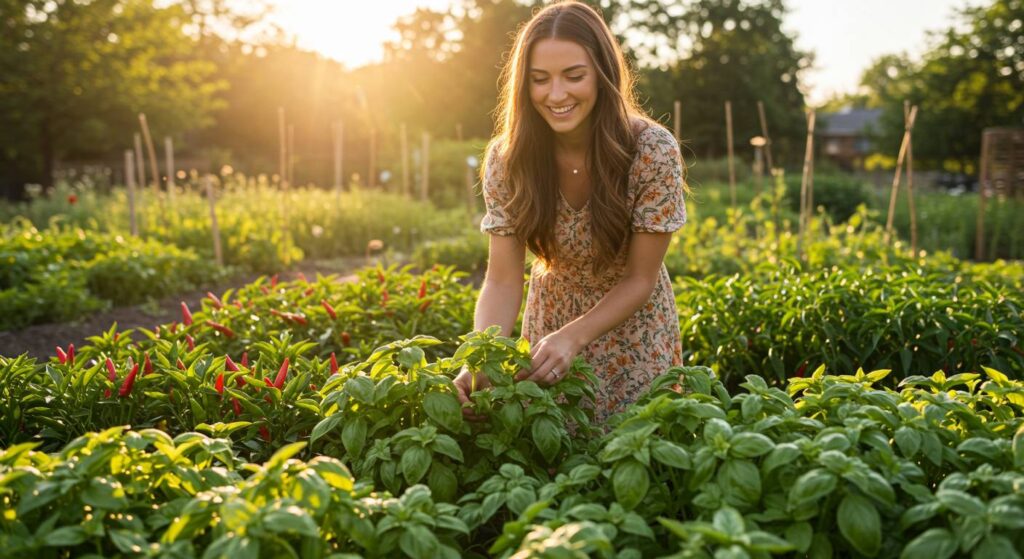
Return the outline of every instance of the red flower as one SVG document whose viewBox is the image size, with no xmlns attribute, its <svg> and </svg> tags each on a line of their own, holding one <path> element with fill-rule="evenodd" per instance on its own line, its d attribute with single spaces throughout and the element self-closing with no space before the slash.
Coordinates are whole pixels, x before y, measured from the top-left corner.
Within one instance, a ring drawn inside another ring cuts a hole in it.
<svg viewBox="0 0 1024 559">
<path fill-rule="evenodd" d="M 193 322 L 193 318 L 191 313 L 187 305 L 184 301 L 181 301 L 180 304 L 183 318 L 182 323 L 186 326 L 190 326 Z"/>
<path fill-rule="evenodd" d="M 131 393 L 137 373 L 139 369 L 139 365 L 135 364 L 122 384 L 119 390 L 119 396 L 123 398 L 127 396 Z"/>
</svg>

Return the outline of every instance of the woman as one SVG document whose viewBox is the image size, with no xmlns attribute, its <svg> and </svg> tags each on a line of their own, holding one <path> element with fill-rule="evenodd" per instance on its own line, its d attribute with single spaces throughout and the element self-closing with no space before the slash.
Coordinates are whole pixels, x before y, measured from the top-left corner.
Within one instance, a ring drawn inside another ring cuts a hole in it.
<svg viewBox="0 0 1024 559">
<path fill-rule="evenodd" d="M 521 29 L 503 75 L 499 133 L 490 143 L 482 176 L 486 210 L 480 231 L 490 234 L 488 267 L 475 310 L 475 330 L 498 324 L 505 336 L 512 332 L 522 300 L 525 248 L 538 256 L 532 269 L 522 332 L 532 342 L 530 371 L 522 371 L 516 378 L 548 386 L 561 380 L 577 354 L 593 366 L 602 384 L 597 388 L 595 418 L 599 423 L 636 399 L 656 376 L 682 361 L 679 323 L 670 281 L 663 261 L 672 233 L 685 224 L 685 182 L 678 145 L 670 132 L 645 116 L 633 98 L 633 80 L 617 43 L 598 13 L 584 4 L 568 0 L 542 9 Z M 455 380 L 461 402 L 468 404 L 472 374 L 464 369 Z M 487 379 L 478 374 L 477 389 Z M 466 417 L 479 419 L 464 406 Z"/>
</svg>

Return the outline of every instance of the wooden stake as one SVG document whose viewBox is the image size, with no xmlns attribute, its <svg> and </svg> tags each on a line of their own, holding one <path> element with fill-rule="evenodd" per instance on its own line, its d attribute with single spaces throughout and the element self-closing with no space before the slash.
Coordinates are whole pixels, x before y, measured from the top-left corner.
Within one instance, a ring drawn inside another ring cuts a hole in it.
<svg viewBox="0 0 1024 559">
<path fill-rule="evenodd" d="M 768 132 L 763 102 L 759 100 L 757 103 L 762 134 L 765 139 L 765 158 L 767 163 L 769 174 L 770 176 L 772 173 L 773 165 L 771 153 L 771 141 Z"/>
<path fill-rule="evenodd" d="M 900 180 L 901 172 L 903 167 L 906 154 L 918 107 L 914 106 L 911 109 L 905 125 L 905 131 L 902 139 L 897 161 L 896 169 L 891 189 L 891 194 L 885 233 L 885 240 L 887 244 L 890 240 L 892 235 L 894 215 Z"/>
<path fill-rule="evenodd" d="M 334 188 L 339 197 L 342 187 L 342 131 L 341 129 L 342 125 L 341 121 L 337 121 L 332 126 L 333 151 L 334 167 Z"/>
<path fill-rule="evenodd" d="M 736 204 L 735 172 L 734 167 L 733 140 L 731 101 L 726 101 L 725 106 L 727 133 L 727 145 L 728 159 L 729 179 L 731 206 L 735 208 Z"/>
<path fill-rule="evenodd" d="M 134 136 L 135 163 L 136 167 L 136 173 L 140 190 L 144 188 L 146 184 L 145 176 L 144 161 L 142 153 L 142 142 L 140 133 L 135 133 Z"/>
<path fill-rule="evenodd" d="M 286 165 L 286 129 L 284 107 L 278 107 L 279 148 L 279 179 L 281 187 L 284 188 L 287 182 Z"/>
<path fill-rule="evenodd" d="M 220 236 L 219 228 L 215 209 L 216 207 L 215 194 L 213 185 L 213 181 L 210 175 L 205 175 L 203 179 L 206 195 L 208 199 L 210 209 L 211 227 L 215 260 L 218 267 L 223 267 L 223 261 L 221 249 Z"/>
<path fill-rule="evenodd" d="M 815 118 L 815 114 L 813 110 L 807 109 L 807 120 L 808 124 L 806 145 L 801 188 L 799 227 L 797 246 L 798 258 L 803 259 L 803 254 L 802 250 L 804 237 L 808 219 L 808 189 L 811 173 L 811 168 L 813 157 L 813 138 Z"/>
<path fill-rule="evenodd" d="M 377 131 L 375 128 L 371 128 L 369 132 L 369 161 L 368 178 L 367 183 L 370 189 L 376 185 L 376 155 Z"/>
<path fill-rule="evenodd" d="M 173 145 L 173 141 L 170 136 L 166 136 L 164 141 L 165 153 L 165 161 L 167 172 L 167 182 L 168 196 L 172 206 L 173 206 L 175 183 L 175 173 Z"/>
<path fill-rule="evenodd" d="M 401 154 L 402 176 L 402 194 L 407 197 L 410 195 L 410 176 L 407 125 L 403 122 L 400 126 L 400 144 Z"/>
<path fill-rule="evenodd" d="M 154 146 L 146 117 L 144 113 L 139 113 L 138 117 L 148 153 L 150 161 L 150 168 L 153 181 L 154 192 L 159 192 L 160 183 L 160 179 L 158 171 Z"/>
<path fill-rule="evenodd" d="M 673 121 L 674 125 L 674 135 L 677 141 L 677 142 L 681 142 L 681 101 L 677 99 L 674 103 L 674 117 Z"/>
<path fill-rule="evenodd" d="M 135 171 L 134 167 L 135 159 L 135 154 L 132 149 L 124 151 L 125 163 L 125 172 L 126 184 L 131 235 L 137 237 L 138 233 L 135 208 Z"/>
<path fill-rule="evenodd" d="M 288 153 L 287 184 L 289 187 L 295 184 L 294 177 L 294 165 L 295 161 L 294 148 L 294 125 L 289 124 L 287 128 L 288 138 Z"/>
<path fill-rule="evenodd" d="M 983 131 L 981 153 L 979 162 L 978 203 L 978 212 L 976 228 L 975 257 L 975 261 L 984 261 L 986 257 L 984 247 L 985 230 L 984 223 L 986 203 L 986 189 L 988 181 L 988 164 L 990 145 L 990 136 Z"/>
<path fill-rule="evenodd" d="M 427 200 L 429 195 L 429 163 L 430 141 L 430 136 L 428 132 L 424 131 L 422 135 L 421 162 L 421 173 L 422 171 L 421 181 L 420 196 L 421 200 Z"/>
<path fill-rule="evenodd" d="M 908 142 L 907 155 L 907 188 L 910 217 L 911 239 L 911 252 L 916 259 L 917 253 L 917 241 L 918 241 L 915 203 L 913 189 L 913 162 L 912 139 L 912 133 Z M 905 126 L 909 118 L 910 108 L 910 101 L 904 100 L 904 110 Z"/>
</svg>

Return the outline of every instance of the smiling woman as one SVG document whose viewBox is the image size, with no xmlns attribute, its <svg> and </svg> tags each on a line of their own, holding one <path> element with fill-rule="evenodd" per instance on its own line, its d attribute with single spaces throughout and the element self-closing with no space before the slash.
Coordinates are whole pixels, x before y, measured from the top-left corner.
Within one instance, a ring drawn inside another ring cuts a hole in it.
<svg viewBox="0 0 1024 559">
<path fill-rule="evenodd" d="M 566 1 L 543 8 L 521 29 L 503 75 L 498 135 L 491 141 L 482 175 L 486 212 L 480 230 L 491 235 L 487 272 L 476 307 L 475 330 L 498 324 L 506 335 L 513 330 L 522 300 L 524 255 L 528 247 L 538 258 L 532 269 L 522 331 L 532 344 L 530 369 L 521 372 L 517 378 L 550 385 L 562 381 L 576 355 L 580 355 L 600 373 L 594 413 L 599 423 L 634 400 L 656 376 L 681 361 L 680 329 L 670 282 L 663 260 L 671 237 L 685 222 L 685 181 L 679 147 L 669 132 L 646 116 L 633 99 L 633 77 L 614 38 L 599 13 L 582 2 Z M 463 371 L 455 382 L 465 403 L 474 387 L 472 371 Z"/>
</svg>

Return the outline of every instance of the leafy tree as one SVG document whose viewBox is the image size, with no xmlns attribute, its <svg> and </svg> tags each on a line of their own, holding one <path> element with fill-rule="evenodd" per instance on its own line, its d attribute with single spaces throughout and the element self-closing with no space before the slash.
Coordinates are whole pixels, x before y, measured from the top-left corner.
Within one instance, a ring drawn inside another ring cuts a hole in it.
<svg viewBox="0 0 1024 559">
<path fill-rule="evenodd" d="M 952 165 L 963 170 L 971 168 L 979 155 L 982 129 L 992 126 L 1024 126 L 1024 0 L 996 0 L 986 6 L 964 8 L 959 13 L 957 22 L 944 31 L 932 36 L 932 45 L 920 61 L 912 62 L 903 57 L 887 56 L 877 61 L 863 75 L 862 82 L 872 97 L 880 100 L 883 110 L 879 141 L 889 153 L 896 153 L 903 134 L 903 101 L 907 100 L 919 106 L 914 132 L 914 163 L 934 167 Z"/>
<path fill-rule="evenodd" d="M 192 41 L 182 32 L 184 11 L 178 6 L 158 8 L 143 0 L 0 0 L 0 76 L 0 122 L 0 145 L 5 150 L 0 156 L 11 173 L 49 184 L 58 158 L 108 156 L 131 144 L 133 131 L 138 129 L 137 113 L 144 111 L 155 134 L 172 134 L 209 125 L 223 82 L 210 79 L 214 65 L 191 57 Z"/>
</svg>

